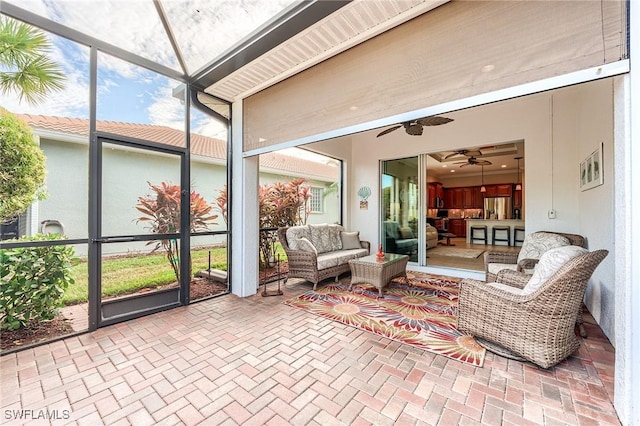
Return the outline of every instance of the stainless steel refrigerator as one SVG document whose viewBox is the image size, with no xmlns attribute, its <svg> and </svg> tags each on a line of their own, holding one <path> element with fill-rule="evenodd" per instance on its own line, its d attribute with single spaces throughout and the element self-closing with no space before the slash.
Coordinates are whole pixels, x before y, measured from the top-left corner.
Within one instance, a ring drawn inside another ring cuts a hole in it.
<svg viewBox="0 0 640 426">
<path fill-rule="evenodd" d="M 496 220 L 511 219 L 512 217 L 512 210 L 511 197 L 489 197 L 484 199 L 484 219 L 492 219 Z"/>
</svg>

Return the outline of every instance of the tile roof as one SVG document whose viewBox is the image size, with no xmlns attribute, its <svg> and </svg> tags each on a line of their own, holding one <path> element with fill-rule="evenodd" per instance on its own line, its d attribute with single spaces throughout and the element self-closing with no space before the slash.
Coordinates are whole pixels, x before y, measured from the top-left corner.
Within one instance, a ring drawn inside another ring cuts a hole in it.
<svg viewBox="0 0 640 426">
<path fill-rule="evenodd" d="M 175 146 L 184 146 L 184 132 L 165 126 L 107 121 L 97 121 L 96 125 L 99 131 Z M 329 165 L 275 152 L 261 155 L 260 160 L 261 167 L 274 169 L 282 172 L 328 179 L 339 179 L 339 168 Z M 16 115 L 36 130 L 56 132 L 88 137 L 89 133 L 89 119 L 23 114 Z M 192 133 L 191 138 L 191 154 L 221 160 L 226 160 L 226 141 L 198 134 Z"/>
</svg>

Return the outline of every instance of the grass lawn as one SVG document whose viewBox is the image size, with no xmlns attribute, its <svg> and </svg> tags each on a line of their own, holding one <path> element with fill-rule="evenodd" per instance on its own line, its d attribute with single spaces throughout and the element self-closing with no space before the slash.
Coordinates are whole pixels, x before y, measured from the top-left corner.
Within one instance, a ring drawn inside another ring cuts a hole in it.
<svg viewBox="0 0 640 426">
<path fill-rule="evenodd" d="M 105 258 L 102 264 L 102 297 L 115 296 L 133 292 L 144 288 L 151 288 L 161 286 L 176 281 L 175 275 L 164 253 L 150 255 L 144 254 L 133 256 Z M 65 305 L 87 302 L 88 290 L 88 265 L 87 261 L 82 261 L 72 267 L 75 283 L 66 290 L 62 300 Z M 209 249 L 200 249 L 191 251 L 192 263 L 193 273 L 208 268 L 208 257 Z M 211 260 L 212 268 L 226 270 L 227 254 L 227 248 L 211 248 Z"/>
<path fill-rule="evenodd" d="M 102 296 L 107 297 L 120 295 L 134 292 L 144 288 L 152 288 L 168 284 L 176 281 L 175 275 L 164 253 L 150 255 L 144 254 L 133 256 L 105 258 L 102 264 Z M 87 302 L 88 292 L 88 265 L 87 261 L 81 261 L 72 267 L 75 283 L 66 290 L 62 300 L 65 305 L 70 305 Z M 227 270 L 227 247 L 207 249 L 195 249 L 191 251 L 193 273 L 208 268 L 208 254 L 211 250 L 211 265 L 213 269 Z M 284 251 L 278 242 L 276 250 L 282 260 L 287 259 Z"/>
</svg>

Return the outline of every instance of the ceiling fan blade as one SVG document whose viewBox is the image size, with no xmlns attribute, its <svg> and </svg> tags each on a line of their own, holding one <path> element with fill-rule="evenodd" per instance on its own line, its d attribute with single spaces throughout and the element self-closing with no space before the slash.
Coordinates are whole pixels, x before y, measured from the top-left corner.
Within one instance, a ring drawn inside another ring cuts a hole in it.
<svg viewBox="0 0 640 426">
<path fill-rule="evenodd" d="M 379 137 L 383 135 L 387 134 L 398 129 L 398 128 L 402 127 L 402 125 L 399 125 L 392 127 L 385 130 L 381 132 L 376 136 Z"/>
<path fill-rule="evenodd" d="M 475 163 L 475 164 L 480 165 L 492 165 L 492 162 L 491 162 L 487 160 L 477 160 Z"/>
<path fill-rule="evenodd" d="M 446 124 L 454 120 L 446 117 L 438 116 L 429 116 L 431 117 L 426 117 L 416 120 L 417 122 L 418 123 L 424 126 L 434 126 Z"/>
<path fill-rule="evenodd" d="M 465 162 L 465 163 L 460 165 L 459 167 L 463 167 L 475 165 L 477 164 L 473 163 Z M 455 163 L 458 164 L 460 163 Z"/>
<path fill-rule="evenodd" d="M 459 151 L 455 151 L 457 152 L 453 152 L 449 154 L 444 157 L 443 156 L 443 160 L 445 160 L 454 156 L 461 154 Z"/>
<path fill-rule="evenodd" d="M 452 164 L 464 164 L 466 165 L 470 164 L 474 164 L 467 161 L 460 161 L 462 162 L 457 162 Z"/>
</svg>

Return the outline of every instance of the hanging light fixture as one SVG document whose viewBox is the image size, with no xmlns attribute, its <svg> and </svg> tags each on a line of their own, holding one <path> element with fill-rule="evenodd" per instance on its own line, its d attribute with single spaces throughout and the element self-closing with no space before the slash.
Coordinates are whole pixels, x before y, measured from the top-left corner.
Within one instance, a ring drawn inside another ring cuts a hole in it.
<svg viewBox="0 0 640 426">
<path fill-rule="evenodd" d="M 518 179 L 515 188 L 516 191 L 521 191 L 522 189 L 522 187 L 520 179 L 520 168 L 519 163 L 521 158 L 522 160 L 522 157 L 516 157 L 513 159 L 516 159 L 518 163 L 517 169 L 518 171 Z"/>
<path fill-rule="evenodd" d="M 482 165 L 482 176 L 480 192 L 483 193 L 485 193 L 487 190 L 485 186 L 484 185 L 484 173 L 483 175 L 484 169 L 484 165 Z"/>
</svg>

